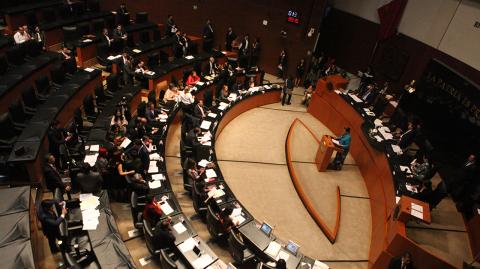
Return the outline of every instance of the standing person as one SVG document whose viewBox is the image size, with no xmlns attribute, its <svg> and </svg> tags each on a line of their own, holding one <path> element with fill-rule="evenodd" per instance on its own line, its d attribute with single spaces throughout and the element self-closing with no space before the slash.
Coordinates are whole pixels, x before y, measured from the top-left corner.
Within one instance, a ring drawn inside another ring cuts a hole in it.
<svg viewBox="0 0 480 269">
<path fill-rule="evenodd" d="M 167 14 L 166 29 L 166 36 L 170 37 L 174 35 L 175 32 L 172 31 L 172 29 L 175 25 L 175 24 L 174 20 L 173 15 L 169 14 L 168 16 Z"/>
<path fill-rule="evenodd" d="M 64 201 L 60 202 L 52 199 L 42 200 L 38 213 L 38 217 L 42 225 L 42 229 L 45 236 L 47 237 L 50 249 L 52 254 L 56 254 L 59 250 L 56 244 L 56 239 L 60 239 L 60 233 L 59 226 L 65 218 L 67 211 Z M 61 215 L 57 217 L 56 208 L 57 206 L 62 208 Z"/>
<path fill-rule="evenodd" d="M 49 154 L 46 157 L 46 163 L 43 170 L 46 185 L 48 190 L 49 190 L 53 193 L 55 190 L 57 188 L 68 193 L 71 189 L 71 186 L 64 183 L 62 179 L 62 175 L 55 164 L 56 160 L 54 156 L 55 155 Z"/>
<path fill-rule="evenodd" d="M 295 83 L 294 83 L 297 88 L 300 84 L 303 78 L 305 70 L 305 60 L 302 58 L 296 68 L 296 74 Z"/>
<path fill-rule="evenodd" d="M 50 125 L 47 136 L 48 136 L 49 146 L 49 153 L 51 153 L 56 159 L 56 165 L 59 167 L 63 167 L 63 159 L 66 154 L 64 130 L 63 128 L 60 128 L 60 123 L 58 120 L 54 120 Z"/>
<path fill-rule="evenodd" d="M 126 55 L 126 56 L 124 59 L 122 71 L 123 73 L 123 77 L 124 83 L 126 86 L 130 86 L 133 85 L 134 69 L 132 61 L 132 59 L 130 56 Z"/>
<path fill-rule="evenodd" d="M 284 84 L 282 101 L 282 105 L 283 107 L 285 103 L 288 105 L 292 104 L 291 103 L 291 99 L 294 85 L 291 76 L 287 78 L 286 77 Z"/>
<path fill-rule="evenodd" d="M 205 25 L 203 29 L 203 50 L 207 52 L 210 52 L 213 46 L 214 38 L 214 31 L 210 20 L 207 20 Z"/>
<path fill-rule="evenodd" d="M 277 68 L 278 70 L 278 78 L 282 79 L 286 78 L 283 76 L 286 74 L 287 64 L 287 56 L 285 50 L 282 50 L 280 54 Z"/>
<path fill-rule="evenodd" d="M 175 58 L 181 58 L 183 57 L 185 44 L 184 43 L 185 40 L 184 39 L 182 36 L 181 31 L 177 30 L 174 37 L 175 38 L 173 50 Z"/>
<path fill-rule="evenodd" d="M 238 48 L 239 52 L 239 66 L 242 67 L 246 67 L 248 63 L 248 57 L 250 53 L 251 45 L 249 40 L 249 36 L 250 35 L 246 34 L 243 39 Z"/>
<path fill-rule="evenodd" d="M 257 37 L 253 43 L 252 46 L 251 59 L 250 66 L 253 67 L 257 66 L 260 53 L 261 49 L 260 39 Z"/>
<path fill-rule="evenodd" d="M 232 27 L 228 27 L 228 29 L 226 35 L 226 40 L 225 44 L 226 48 L 226 51 L 232 51 L 232 49 L 233 43 L 236 38 L 237 37 L 235 33 L 233 32 Z"/>
<path fill-rule="evenodd" d="M 349 147 L 351 142 L 350 128 L 346 127 L 344 133 L 340 136 L 336 138 L 338 141 L 338 146 L 342 148 L 344 150 L 340 151 L 337 151 L 336 155 L 333 162 L 334 168 L 337 170 L 341 170 L 342 167 L 344 163 L 346 157 L 349 151 Z"/>
<path fill-rule="evenodd" d="M 35 26 L 34 31 L 32 35 L 32 39 L 43 49 L 41 50 L 46 50 L 46 45 L 45 36 L 44 32 L 40 30 L 39 25 Z"/>
</svg>

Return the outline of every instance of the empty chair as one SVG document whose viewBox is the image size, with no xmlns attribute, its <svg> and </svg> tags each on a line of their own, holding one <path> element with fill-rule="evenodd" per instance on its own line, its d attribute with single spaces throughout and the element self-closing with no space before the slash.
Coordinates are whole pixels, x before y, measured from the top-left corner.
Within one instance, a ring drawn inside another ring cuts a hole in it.
<svg viewBox="0 0 480 269">
<path fill-rule="evenodd" d="M 235 262 L 235 263 L 239 265 L 244 263 L 255 258 L 255 255 L 247 248 L 245 244 L 239 237 L 239 235 L 237 235 L 235 231 L 231 230 L 229 234 L 228 242 L 229 250 L 229 251 L 233 258 Z"/>
<path fill-rule="evenodd" d="M 105 21 L 102 17 L 101 19 L 98 19 L 92 20 L 92 33 L 96 35 L 101 34 L 103 30 L 104 27 L 105 29 Z"/>
<path fill-rule="evenodd" d="M 23 101 L 27 108 L 36 108 L 37 106 L 45 101 L 45 99 L 38 95 L 34 88 L 33 87 L 29 87 L 28 89 L 22 92 L 22 97 Z"/>
<path fill-rule="evenodd" d="M 146 23 L 148 20 L 148 13 L 146 12 L 137 12 L 136 15 L 136 23 Z"/>
<path fill-rule="evenodd" d="M 156 249 L 156 248 L 154 245 L 153 237 L 154 237 L 153 231 L 151 225 L 150 227 L 150 223 L 144 219 L 143 220 L 143 229 L 145 241 L 147 248 L 152 256 L 155 256 L 159 254 L 160 250 Z"/>
<path fill-rule="evenodd" d="M 124 26 L 126 26 L 130 24 L 130 15 L 128 14 L 123 14 L 117 13 L 117 20 L 118 24 L 120 24 Z"/>
<path fill-rule="evenodd" d="M 78 30 L 76 26 L 63 26 L 62 29 L 64 36 L 64 45 L 69 48 L 73 48 L 75 42 L 79 39 L 80 39 L 80 34 L 79 36 Z"/>
<path fill-rule="evenodd" d="M 0 132 L 0 148 L 11 148 L 17 139 L 17 137 L 21 130 L 21 128 L 15 126 L 15 125 L 9 113 L 10 112 L 6 112 L 0 115 L 0 128 L 3 132 Z"/>
<path fill-rule="evenodd" d="M 116 28 L 115 27 L 115 16 L 112 14 L 111 14 L 104 18 L 105 20 L 105 27 L 109 28 L 110 29 Z"/>
<path fill-rule="evenodd" d="M 60 87 L 66 81 L 65 72 L 62 66 L 60 65 L 56 65 L 56 66 L 52 68 L 50 72 L 51 76 L 52 84 L 53 82 L 54 86 Z"/>
<path fill-rule="evenodd" d="M 174 251 L 169 249 L 161 249 L 159 255 L 160 262 L 161 266 L 162 269 L 178 269 L 189 268 L 178 258 L 177 258 Z"/>
<path fill-rule="evenodd" d="M 6 50 L 5 55 L 6 53 L 7 60 L 9 64 L 17 66 L 23 64 L 25 61 L 25 51 L 23 47 L 24 46 L 15 46 Z"/>
<path fill-rule="evenodd" d="M 225 232 L 224 228 L 219 218 L 214 212 L 211 207 L 212 206 L 207 206 L 207 217 L 206 215 L 207 223 L 207 227 L 210 234 L 214 239 L 218 239 L 223 237 L 226 235 Z M 195 187 L 194 189 L 193 187 L 194 191 L 195 193 Z"/>
<path fill-rule="evenodd" d="M 160 61 L 160 57 L 158 53 L 154 53 L 148 56 L 147 66 L 150 68 L 152 68 L 158 66 Z"/>
<path fill-rule="evenodd" d="M 35 12 L 31 11 L 28 12 L 24 14 L 24 15 L 26 22 L 27 25 L 29 26 L 38 25 L 38 21 Z"/>
<path fill-rule="evenodd" d="M 167 54 L 165 51 L 161 50 L 160 53 L 160 62 L 161 64 L 165 64 L 169 62 L 168 58 L 169 58 L 168 52 Z"/>
<path fill-rule="evenodd" d="M 128 34 L 130 35 L 127 35 L 127 39 L 126 43 L 127 47 L 132 48 L 136 47 L 135 46 L 134 39 L 132 34 Z"/>
<path fill-rule="evenodd" d="M 64 61 L 63 64 L 64 72 L 70 75 L 73 75 L 76 71 L 77 73 L 77 66 L 76 61 L 74 57 L 73 57 L 69 59 Z"/>
<path fill-rule="evenodd" d="M 156 27 L 153 31 L 153 40 L 155 41 L 157 41 L 161 40 L 161 31 L 157 28 Z"/>
<path fill-rule="evenodd" d="M 37 90 L 38 93 L 44 96 L 46 96 L 50 94 L 51 90 L 51 85 L 48 76 L 44 75 L 39 77 L 35 80 L 35 86 Z"/>
<path fill-rule="evenodd" d="M 29 116 L 25 111 L 22 103 L 17 100 L 9 106 L 9 112 L 12 120 L 15 126 L 21 127 L 23 128 L 25 127 L 28 120 L 31 116 L 32 115 Z"/>
<path fill-rule="evenodd" d="M 107 89 L 112 92 L 114 92 L 118 90 L 119 88 L 119 78 L 117 74 L 111 74 L 111 75 L 107 77 Z"/>
<path fill-rule="evenodd" d="M 0 56 L 0 75 L 5 75 L 3 74 L 7 73 L 8 69 L 8 62 L 5 56 Z"/>
<path fill-rule="evenodd" d="M 75 2 L 72 1 L 71 8 L 72 6 L 73 13 L 74 15 L 79 16 L 83 14 L 85 10 L 85 9 L 83 1 Z"/>
<path fill-rule="evenodd" d="M 132 191 L 130 201 L 132 217 L 135 229 L 142 229 L 143 227 L 143 210 L 145 206 L 145 201 L 141 202 L 140 200 L 145 198 L 145 196 L 138 196 L 138 194 L 134 191 Z"/>
<path fill-rule="evenodd" d="M 143 31 L 141 32 L 140 33 L 140 43 L 146 44 L 150 42 L 150 35 L 149 31 Z"/>
<path fill-rule="evenodd" d="M 57 18 L 57 16 L 54 9 L 52 8 L 47 8 L 42 10 L 42 23 L 47 23 L 55 21 Z"/>
<path fill-rule="evenodd" d="M 97 117 L 97 113 L 96 108 L 95 101 L 92 95 L 88 95 L 84 98 L 83 102 L 84 110 L 88 120 L 91 121 L 92 121 Z"/>
<path fill-rule="evenodd" d="M 88 10 L 91 12 L 96 12 L 100 11 L 100 5 L 98 0 L 88 0 Z"/>
<path fill-rule="evenodd" d="M 88 22 L 84 22 L 76 25 L 78 34 L 81 37 L 90 34 L 90 26 Z"/>
</svg>

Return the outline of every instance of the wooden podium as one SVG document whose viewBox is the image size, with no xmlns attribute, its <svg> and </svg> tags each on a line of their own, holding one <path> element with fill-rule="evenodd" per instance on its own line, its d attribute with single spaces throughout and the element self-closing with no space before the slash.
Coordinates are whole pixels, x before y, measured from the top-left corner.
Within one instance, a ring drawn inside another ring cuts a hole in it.
<svg viewBox="0 0 480 269">
<path fill-rule="evenodd" d="M 331 136 L 327 135 L 323 135 L 316 155 L 315 162 L 317 166 L 318 171 L 322 172 L 326 170 L 331 161 L 331 157 L 334 151 L 344 151 L 333 143 L 332 138 Z"/>
<path fill-rule="evenodd" d="M 431 218 L 430 213 L 429 204 L 415 199 L 408 196 L 402 195 L 399 202 L 395 210 L 395 218 L 402 222 L 406 224 L 406 223 L 412 219 L 419 220 L 427 224 L 431 224 Z"/>
</svg>

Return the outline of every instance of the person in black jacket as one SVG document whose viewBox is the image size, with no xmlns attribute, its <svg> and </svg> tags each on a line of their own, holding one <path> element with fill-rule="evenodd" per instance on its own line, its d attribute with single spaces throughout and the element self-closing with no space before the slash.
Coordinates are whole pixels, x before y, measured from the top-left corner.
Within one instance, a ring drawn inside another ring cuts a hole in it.
<svg viewBox="0 0 480 269">
<path fill-rule="evenodd" d="M 236 38 L 237 37 L 235 33 L 233 32 L 232 27 L 228 27 L 228 29 L 226 35 L 226 41 L 225 43 L 226 47 L 226 51 L 232 51 L 232 46 L 233 42 Z"/>
<path fill-rule="evenodd" d="M 293 85 L 293 80 L 291 77 L 287 77 L 285 81 L 283 90 L 282 105 L 282 106 L 286 104 L 289 105 L 291 104 L 291 99 L 293 91 L 294 83 Z"/>
<path fill-rule="evenodd" d="M 55 160 L 58 167 L 61 163 L 61 156 L 64 152 L 65 146 L 65 139 L 63 129 L 61 128 L 58 120 L 54 120 L 50 125 L 50 127 L 48 131 L 49 151 L 55 158 Z"/>
<path fill-rule="evenodd" d="M 151 140 L 148 136 L 144 136 L 141 140 L 141 145 L 138 152 L 138 156 L 140 159 L 142 164 L 142 168 L 138 172 L 144 175 L 148 172 L 149 167 L 150 163 L 149 150 L 152 141 Z"/>
<path fill-rule="evenodd" d="M 412 258 L 410 253 L 406 252 L 400 257 L 395 257 L 390 261 L 388 269 L 413 269 L 413 263 Z"/>
<path fill-rule="evenodd" d="M 67 210 L 63 201 L 59 203 L 57 200 L 48 199 L 42 201 L 38 213 L 38 217 L 42 225 L 42 229 L 44 234 L 48 240 L 50 249 L 53 254 L 59 251 L 59 250 L 56 244 L 56 239 L 60 239 L 60 235 L 59 226 L 61 222 L 65 219 L 65 215 L 67 214 Z M 56 210 L 57 206 L 62 208 L 61 215 L 57 217 Z"/>
<path fill-rule="evenodd" d="M 211 51 L 212 47 L 213 47 L 214 37 L 214 33 L 213 28 L 209 19 L 207 21 L 203 29 L 203 50 L 207 52 Z"/>
<path fill-rule="evenodd" d="M 77 181 L 80 186 L 81 192 L 84 193 L 99 193 L 101 190 L 103 180 L 101 175 L 97 172 L 93 171 L 88 163 L 84 163 L 81 168 L 81 172 L 77 174 Z"/>
<path fill-rule="evenodd" d="M 282 50 L 279 57 L 277 69 L 278 69 L 278 78 L 283 79 L 284 79 L 284 75 L 286 74 L 287 64 L 287 55 L 285 51 L 286 50 Z"/>
<path fill-rule="evenodd" d="M 70 185 L 67 185 L 63 183 L 61 174 L 55 165 L 55 160 L 56 162 L 54 155 L 50 154 L 49 153 L 46 157 L 46 163 L 44 167 L 44 174 L 45 182 L 47 187 L 50 191 L 54 192 L 56 188 L 69 192 L 71 189 Z"/>
<path fill-rule="evenodd" d="M 158 222 L 157 225 L 156 224 L 153 237 L 153 244 L 157 250 L 158 249 L 173 248 L 175 247 L 175 238 L 173 234 L 172 235 L 170 225 L 171 221 L 171 218 Z"/>
</svg>

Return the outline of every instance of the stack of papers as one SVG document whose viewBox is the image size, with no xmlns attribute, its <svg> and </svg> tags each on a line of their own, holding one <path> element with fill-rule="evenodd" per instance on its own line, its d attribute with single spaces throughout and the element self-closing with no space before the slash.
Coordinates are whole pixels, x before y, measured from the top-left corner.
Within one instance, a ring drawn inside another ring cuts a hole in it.
<svg viewBox="0 0 480 269">
<path fill-rule="evenodd" d="M 84 39 L 83 42 L 85 43 L 92 42 L 92 40 L 90 39 Z"/>
<path fill-rule="evenodd" d="M 398 145 L 391 145 L 392 149 L 397 155 L 401 155 L 403 153 L 401 149 Z"/>
<path fill-rule="evenodd" d="M 161 187 L 161 181 L 157 180 L 153 180 L 155 181 L 148 182 L 149 188 L 152 189 L 156 189 Z"/>
<path fill-rule="evenodd" d="M 206 83 L 199 81 L 195 84 L 199 86 L 202 86 Z"/>
<path fill-rule="evenodd" d="M 420 205 L 416 204 L 412 202 L 411 205 L 411 215 L 420 219 L 423 219 L 423 207 Z"/>
<path fill-rule="evenodd" d="M 136 49 L 131 50 L 135 53 L 139 53 L 142 51 L 138 49 Z"/>
<path fill-rule="evenodd" d="M 180 222 L 180 223 L 175 224 L 172 226 L 175 231 L 179 234 L 181 234 L 186 231 L 187 231 L 186 227 Z"/>
<path fill-rule="evenodd" d="M 217 114 L 213 113 L 208 113 L 208 117 L 215 118 L 217 117 Z"/>
<path fill-rule="evenodd" d="M 214 169 L 207 169 L 206 172 L 206 177 L 209 178 L 216 178 L 217 176 L 217 175 Z"/>
<path fill-rule="evenodd" d="M 85 193 L 87 194 L 81 194 L 80 197 L 80 207 L 82 215 L 83 229 L 84 230 L 94 230 L 96 229 L 99 222 L 98 218 L 100 214 L 99 210 L 96 209 L 98 205 L 100 205 L 99 199 L 100 198 L 90 193 Z"/>
<path fill-rule="evenodd" d="M 232 93 L 227 97 L 227 101 L 228 100 L 232 102 L 236 100 L 237 99 L 237 95 L 236 93 Z"/>
<path fill-rule="evenodd" d="M 99 145 L 91 145 L 90 147 L 90 151 L 97 152 L 99 151 Z"/>
<path fill-rule="evenodd" d="M 393 139 L 393 135 L 390 133 L 390 129 L 389 128 L 384 126 L 385 127 L 382 127 L 378 128 L 378 130 L 385 140 Z"/>
<path fill-rule="evenodd" d="M 405 184 L 407 190 L 414 193 L 418 193 L 417 189 L 413 186 L 408 183 Z"/>
<path fill-rule="evenodd" d="M 155 161 L 150 161 L 148 172 L 150 174 L 154 173 L 158 173 L 159 169 L 158 171 L 157 162 Z"/>
<path fill-rule="evenodd" d="M 89 155 L 85 155 L 84 163 L 88 163 L 89 165 L 93 167 L 95 164 L 98 156 L 98 152 L 97 154 Z"/>
<path fill-rule="evenodd" d="M 169 215 L 175 211 L 173 209 L 168 202 L 165 202 L 161 204 L 160 207 L 165 214 L 168 215 Z"/>
<path fill-rule="evenodd" d="M 222 102 L 221 102 L 218 107 L 218 109 L 224 111 L 229 105 L 229 104 Z"/>
<path fill-rule="evenodd" d="M 202 159 L 199 163 L 198 161 L 198 165 L 201 167 L 206 167 L 206 165 L 210 162 L 205 159 Z"/>
<path fill-rule="evenodd" d="M 120 146 L 122 148 L 126 148 L 129 144 L 130 146 L 131 140 L 129 138 L 125 137 Z"/>
<path fill-rule="evenodd" d="M 382 120 L 378 119 L 376 119 L 375 118 L 374 123 L 376 127 L 380 126 L 384 125 L 383 124 Z"/>
<path fill-rule="evenodd" d="M 85 68 L 84 70 L 88 72 L 92 72 L 96 69 L 92 68 Z"/>
<path fill-rule="evenodd" d="M 277 257 L 281 248 L 281 245 L 278 243 L 274 241 L 271 241 L 268 246 L 266 250 L 265 251 L 266 254 L 272 257 Z"/>
<path fill-rule="evenodd" d="M 189 60 L 194 59 L 194 56 L 190 55 L 184 57 Z"/>
<path fill-rule="evenodd" d="M 206 120 L 202 121 L 200 128 L 203 129 L 208 130 L 210 128 L 211 122 L 209 121 L 204 121 Z"/>
<path fill-rule="evenodd" d="M 191 237 L 189 238 L 179 245 L 178 244 L 178 249 L 183 253 L 185 253 L 192 250 L 194 247 L 198 245 L 197 241 L 193 238 Z"/>
<path fill-rule="evenodd" d="M 206 267 L 212 263 L 214 261 L 212 257 L 211 256 L 207 254 L 204 254 L 202 255 L 192 262 L 193 267 L 196 269 L 202 269 Z"/>
<path fill-rule="evenodd" d="M 144 72 L 146 73 L 146 74 L 151 76 L 155 75 L 155 72 L 150 70 Z"/>
<path fill-rule="evenodd" d="M 151 176 L 153 180 L 166 180 L 165 176 L 162 174 L 155 174 Z"/>
<path fill-rule="evenodd" d="M 362 100 L 357 96 L 353 94 L 348 94 L 354 101 L 358 103 L 362 103 L 364 101 Z"/>
<path fill-rule="evenodd" d="M 215 187 L 211 189 L 208 193 L 208 197 L 212 197 L 216 199 L 225 195 L 225 192 L 221 189 L 216 189 Z"/>
<path fill-rule="evenodd" d="M 377 142 L 382 142 L 383 140 L 383 138 L 379 137 L 381 136 L 375 135 L 374 138 L 375 138 Z"/>
</svg>

